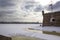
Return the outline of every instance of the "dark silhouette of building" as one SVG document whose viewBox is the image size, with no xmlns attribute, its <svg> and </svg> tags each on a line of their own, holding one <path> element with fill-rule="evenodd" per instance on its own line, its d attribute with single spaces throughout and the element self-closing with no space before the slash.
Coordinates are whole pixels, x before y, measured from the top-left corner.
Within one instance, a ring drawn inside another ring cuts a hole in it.
<svg viewBox="0 0 60 40">
<path fill-rule="evenodd" d="M 44 13 L 44 11 L 42 11 L 43 19 L 43 26 L 60 26 L 60 11 L 47 13 Z"/>
</svg>

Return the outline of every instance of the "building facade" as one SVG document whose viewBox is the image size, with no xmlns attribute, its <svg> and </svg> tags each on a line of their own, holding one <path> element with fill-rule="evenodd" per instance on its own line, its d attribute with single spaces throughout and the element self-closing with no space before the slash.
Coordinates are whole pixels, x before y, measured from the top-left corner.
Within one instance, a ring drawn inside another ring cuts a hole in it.
<svg viewBox="0 0 60 40">
<path fill-rule="evenodd" d="M 43 26 L 60 26 L 60 11 L 56 12 L 44 13 L 44 11 L 42 11 L 43 17 Z"/>
</svg>

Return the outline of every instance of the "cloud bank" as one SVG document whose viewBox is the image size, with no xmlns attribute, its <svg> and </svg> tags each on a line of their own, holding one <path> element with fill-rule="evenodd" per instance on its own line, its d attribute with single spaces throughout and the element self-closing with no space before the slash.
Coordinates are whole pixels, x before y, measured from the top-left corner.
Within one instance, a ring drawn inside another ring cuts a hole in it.
<svg viewBox="0 0 60 40">
<path fill-rule="evenodd" d="M 60 1 L 56 2 L 56 3 L 52 5 L 52 10 L 51 8 L 51 4 L 47 6 L 47 10 L 49 11 L 53 10 L 54 11 L 60 11 Z"/>
<path fill-rule="evenodd" d="M 36 18 L 34 14 L 32 13 L 35 12 L 40 12 L 42 9 L 41 5 L 33 0 L 17 0 L 19 1 L 15 0 L 0 0 L 0 21 L 10 21 L 8 22 L 13 21 L 24 21 L 28 20 L 26 21 L 31 20 L 31 22 L 34 17 Z M 30 19 L 29 20 L 29 18 L 30 18 Z"/>
</svg>

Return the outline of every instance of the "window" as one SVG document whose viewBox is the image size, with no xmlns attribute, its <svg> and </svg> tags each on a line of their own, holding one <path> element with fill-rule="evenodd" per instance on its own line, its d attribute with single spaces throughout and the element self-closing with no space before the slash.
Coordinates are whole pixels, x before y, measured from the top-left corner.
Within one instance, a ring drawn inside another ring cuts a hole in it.
<svg viewBox="0 0 60 40">
<path fill-rule="evenodd" d="M 50 17 L 50 22 L 54 22 L 55 20 L 55 18 L 53 16 L 51 19 Z"/>
</svg>

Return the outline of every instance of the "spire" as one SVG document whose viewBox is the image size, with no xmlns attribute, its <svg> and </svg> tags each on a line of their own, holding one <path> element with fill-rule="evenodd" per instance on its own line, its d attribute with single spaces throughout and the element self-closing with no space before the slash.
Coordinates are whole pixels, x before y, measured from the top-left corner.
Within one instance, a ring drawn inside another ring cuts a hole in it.
<svg viewBox="0 0 60 40">
<path fill-rule="evenodd" d="M 44 15 L 44 9 L 42 12 L 42 15 Z"/>
<path fill-rule="evenodd" d="M 51 9 L 51 12 L 53 12 L 53 1 L 51 0 L 51 4 L 49 5 Z"/>
</svg>

